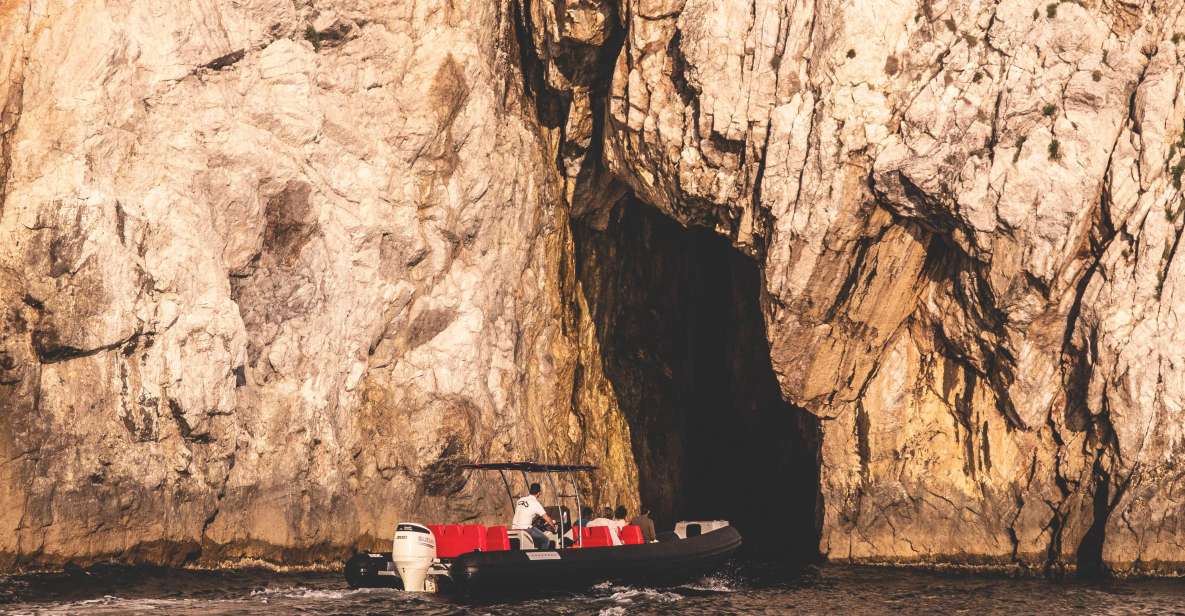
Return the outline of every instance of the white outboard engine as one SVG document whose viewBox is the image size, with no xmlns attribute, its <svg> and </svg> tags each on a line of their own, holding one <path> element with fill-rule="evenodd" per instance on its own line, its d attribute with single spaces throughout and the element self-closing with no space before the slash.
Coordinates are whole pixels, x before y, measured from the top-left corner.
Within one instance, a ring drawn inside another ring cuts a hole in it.
<svg viewBox="0 0 1185 616">
<path fill-rule="evenodd" d="M 427 590 L 425 583 L 428 571 L 436 557 L 436 544 L 435 537 L 427 527 L 416 523 L 400 522 L 397 526 L 393 541 L 392 560 L 403 583 L 404 591 L 423 592 Z"/>
</svg>

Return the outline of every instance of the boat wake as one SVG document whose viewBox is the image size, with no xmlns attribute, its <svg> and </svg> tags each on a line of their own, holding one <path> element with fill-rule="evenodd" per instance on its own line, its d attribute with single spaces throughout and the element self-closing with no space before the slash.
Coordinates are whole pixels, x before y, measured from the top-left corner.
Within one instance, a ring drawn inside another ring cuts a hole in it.
<svg viewBox="0 0 1185 616">
<path fill-rule="evenodd" d="M 620 587 L 606 584 L 596 589 L 611 592 L 604 600 L 613 604 L 599 609 L 598 616 L 624 616 L 637 608 L 665 604 L 671 604 L 682 600 L 683 596 L 675 592 L 646 588 Z"/>
<path fill-rule="evenodd" d="M 732 593 L 739 590 L 737 581 L 723 575 L 710 575 L 680 586 L 660 588 L 622 586 L 607 581 L 591 588 L 597 600 L 610 602 L 614 604 L 600 610 L 600 616 L 616 616 L 626 614 L 631 608 L 644 607 L 675 603 L 687 598 Z"/>
<path fill-rule="evenodd" d="M 0 616 L 49 616 L 87 614 L 97 615 L 167 614 L 181 616 L 213 613 L 225 610 L 234 613 L 254 612 L 263 609 L 278 609 L 285 613 L 292 609 L 311 610 L 344 604 L 373 603 L 381 605 L 393 602 L 412 608 L 424 599 L 387 589 L 353 589 L 319 588 L 297 585 L 293 586 L 264 586 L 249 590 L 229 590 L 200 597 L 182 597 L 130 598 L 107 594 L 90 599 L 50 603 L 0 604 Z"/>
<path fill-rule="evenodd" d="M 6 608 L 0 605 L 0 613 L 12 616 L 61 616 L 85 613 L 91 615 L 120 615 L 152 613 L 181 614 L 200 613 L 208 609 L 209 602 L 192 599 L 171 599 L 125 598 L 112 595 L 107 595 L 97 598 L 49 605 L 21 606 Z"/>
<path fill-rule="evenodd" d="M 694 582 L 670 588 L 657 588 L 621 586 L 606 582 L 592 588 L 601 601 L 613 603 L 599 610 L 599 616 L 624 616 L 633 612 L 639 608 L 654 607 L 673 604 L 690 597 L 713 595 L 738 592 L 734 581 L 722 576 L 707 576 Z"/>
<path fill-rule="evenodd" d="M 395 592 L 389 589 L 364 588 L 360 589 L 319 589 L 296 586 L 298 587 L 270 588 L 262 588 L 254 590 L 249 594 L 251 598 L 267 602 L 272 599 L 326 600 L 337 600 L 344 599 L 358 595 L 373 594 L 389 594 Z"/>
<path fill-rule="evenodd" d="M 706 576 L 695 582 L 679 586 L 676 590 L 684 594 L 705 594 L 728 593 L 737 592 L 739 586 L 738 581 L 727 576 L 720 575 L 712 576 L 714 575 Z"/>
<path fill-rule="evenodd" d="M 674 592 L 665 592 L 660 590 L 644 588 L 625 588 L 610 595 L 609 599 L 615 602 L 625 604 L 631 604 L 637 602 L 655 602 L 668 603 L 681 600 L 683 596 Z"/>
</svg>

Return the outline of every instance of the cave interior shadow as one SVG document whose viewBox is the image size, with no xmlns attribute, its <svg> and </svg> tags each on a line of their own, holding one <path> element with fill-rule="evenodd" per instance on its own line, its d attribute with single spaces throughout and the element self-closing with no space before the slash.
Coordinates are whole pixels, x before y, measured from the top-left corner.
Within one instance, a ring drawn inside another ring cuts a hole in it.
<svg viewBox="0 0 1185 616">
<path fill-rule="evenodd" d="M 573 222 L 578 277 L 596 326 L 604 369 L 630 427 L 642 503 L 650 507 L 659 530 L 671 528 L 676 520 L 727 519 L 743 533 L 747 554 L 794 563 L 818 562 L 822 504 L 819 480 L 821 433 L 818 418 L 784 401 L 771 365 L 760 304 L 761 274 L 757 262 L 736 250 L 726 239 L 707 229 L 685 228 L 631 196 L 616 204 L 605 232 Z"/>
</svg>

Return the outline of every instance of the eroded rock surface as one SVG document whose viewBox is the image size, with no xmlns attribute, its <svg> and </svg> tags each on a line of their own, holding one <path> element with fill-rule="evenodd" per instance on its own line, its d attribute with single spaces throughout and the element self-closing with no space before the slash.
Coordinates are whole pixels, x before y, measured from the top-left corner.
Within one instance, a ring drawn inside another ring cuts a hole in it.
<svg viewBox="0 0 1185 616">
<path fill-rule="evenodd" d="M 667 344 L 605 345 L 625 298 L 646 298 L 646 289 L 613 290 L 611 282 L 662 282 L 597 256 L 609 248 L 640 259 L 620 229 L 623 208 L 652 207 L 681 224 L 717 231 L 761 271 L 756 298 L 736 304 L 761 313 L 770 364 L 789 413 L 812 412 L 818 424 L 819 551 L 832 560 L 971 563 L 1156 572 L 1185 568 L 1179 491 L 1185 368 L 1179 331 L 1185 118 L 1185 6 L 1180 2 L 864 2 L 741 0 L 582 0 L 409 4 L 356 1 L 151 4 L 7 1 L 1 5 L 0 142 L 0 412 L 1 553 L 13 565 L 112 555 L 158 561 L 250 557 L 306 561 L 385 534 L 396 517 L 443 514 L 458 521 L 502 514 L 496 492 L 466 481 L 455 469 L 460 460 L 524 456 L 605 465 L 587 486 L 599 501 L 635 503 L 640 469 L 644 497 L 654 461 L 633 459 L 657 442 L 637 413 L 636 365 L 679 384 L 681 359 L 647 364 L 640 352 Z M 753 330 L 744 314 L 717 327 Z"/>
<path fill-rule="evenodd" d="M 836 560 L 1015 563 L 1036 568 L 1074 566 L 1145 570 L 1180 566 L 1181 517 L 1173 495 L 1178 482 L 1182 364 L 1174 296 L 1185 130 L 1183 4 L 1088 2 L 859 3 L 698 0 L 651 2 L 637 0 L 621 9 L 627 33 L 607 102 L 605 162 L 640 197 L 683 223 L 710 225 L 763 264 L 770 355 L 787 400 L 823 417 L 823 553 Z"/>
<path fill-rule="evenodd" d="M 249 557 L 294 563 L 338 556 L 352 546 L 385 540 L 397 519 L 502 519 L 506 513 L 502 484 L 473 481 L 457 465 L 487 459 L 587 460 L 605 467 L 588 488 L 604 502 L 633 501 L 636 482 L 625 424 L 589 365 L 575 384 L 580 316 L 564 300 L 567 219 L 561 177 L 548 154 L 554 129 L 542 126 L 519 73 L 513 7 L 506 3 L 295 3 L 286 0 L 239 3 L 4 2 L 0 64 L 4 183 L 0 257 L 3 322 L 0 358 L 0 553 L 6 566 L 106 557 L 172 563 Z"/>
</svg>

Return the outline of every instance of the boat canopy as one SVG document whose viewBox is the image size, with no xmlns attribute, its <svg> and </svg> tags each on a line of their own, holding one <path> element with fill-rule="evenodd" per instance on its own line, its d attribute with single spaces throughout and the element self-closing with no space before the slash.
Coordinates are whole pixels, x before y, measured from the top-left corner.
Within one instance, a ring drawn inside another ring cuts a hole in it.
<svg viewBox="0 0 1185 616">
<path fill-rule="evenodd" d="M 506 471 L 517 471 L 521 473 L 525 483 L 530 484 L 527 473 L 544 473 L 555 497 L 561 501 L 567 497 L 575 500 L 575 511 L 580 512 L 581 504 L 576 473 L 597 470 L 598 466 L 586 464 L 546 464 L 524 461 L 515 462 L 473 463 L 459 465 L 461 469 L 494 471 L 498 472 L 504 484 L 512 513 L 515 508 L 516 497 L 506 476 Z M 562 494 L 556 488 L 553 474 L 567 474 L 572 488 L 572 494 Z M 571 527 L 560 513 L 558 534 L 561 538 Z M 578 542 L 582 543 L 579 533 L 575 533 Z M 563 549 L 562 540 L 560 548 Z"/>
<path fill-rule="evenodd" d="M 461 464 L 461 468 L 479 470 L 508 471 L 518 471 L 534 473 L 562 473 L 588 471 L 592 471 L 597 469 L 596 465 L 578 464 L 543 464 L 532 462 L 500 462 L 496 463 Z"/>
</svg>

